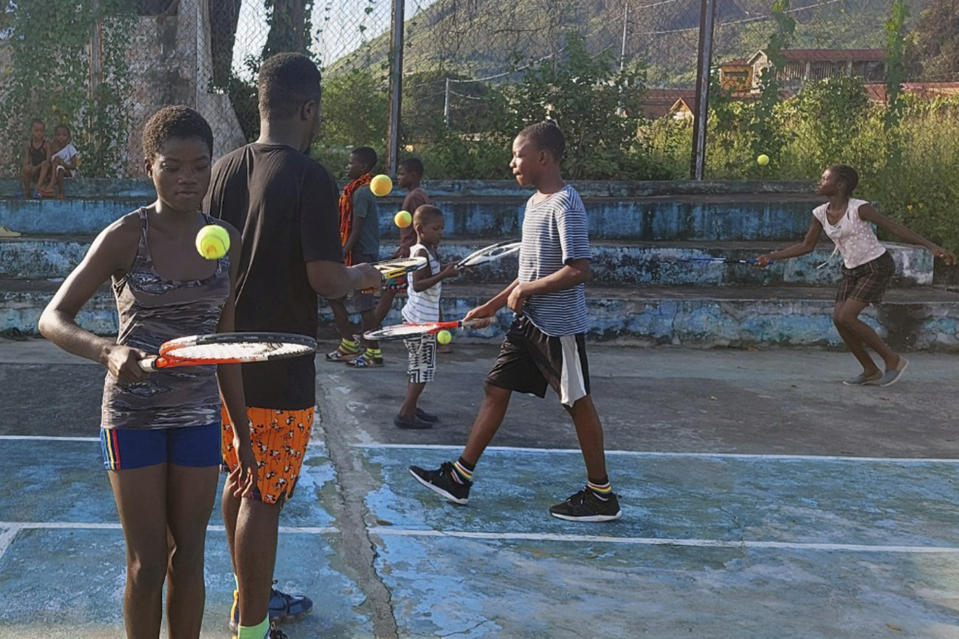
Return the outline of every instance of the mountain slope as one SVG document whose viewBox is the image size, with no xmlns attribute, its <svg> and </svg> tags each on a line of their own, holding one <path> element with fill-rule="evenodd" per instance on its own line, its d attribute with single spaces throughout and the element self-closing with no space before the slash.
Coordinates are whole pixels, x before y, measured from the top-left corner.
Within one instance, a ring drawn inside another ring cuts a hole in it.
<svg viewBox="0 0 959 639">
<path fill-rule="evenodd" d="M 495 75 L 537 59 L 561 53 L 564 32 L 572 28 L 586 36 L 588 48 L 597 54 L 604 51 L 618 57 L 622 48 L 624 20 L 626 25 L 625 62 L 644 61 L 648 64 L 650 86 L 689 86 L 694 82 L 701 0 L 629 0 L 628 17 L 624 15 L 624 0 L 439 0 L 406 22 L 405 72 L 444 70 L 476 78 Z M 893 0 L 792 0 L 789 15 L 798 22 L 792 48 L 880 48 L 884 42 L 883 27 Z M 714 31 L 714 63 L 731 58 L 747 57 L 766 44 L 775 26 L 769 17 L 772 0 L 717 0 L 716 27 Z M 330 74 L 353 68 L 385 70 L 389 36 L 384 34 L 329 67 Z M 933 0 L 912 0 L 910 22 Z"/>
</svg>

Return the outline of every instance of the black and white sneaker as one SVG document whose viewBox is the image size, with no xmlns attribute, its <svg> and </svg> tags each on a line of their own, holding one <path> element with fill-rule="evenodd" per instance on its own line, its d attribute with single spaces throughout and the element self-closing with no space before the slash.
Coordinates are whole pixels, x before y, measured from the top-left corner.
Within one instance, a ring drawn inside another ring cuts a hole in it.
<svg viewBox="0 0 959 639">
<path fill-rule="evenodd" d="M 612 493 L 604 500 L 599 498 L 593 491 L 587 487 L 567 498 L 564 502 L 549 507 L 549 511 L 552 516 L 569 521 L 598 522 L 612 521 L 619 519 L 622 513 L 616 495 Z"/>
<path fill-rule="evenodd" d="M 468 497 L 472 482 L 468 481 L 461 483 L 454 480 L 452 475 L 454 471 L 452 462 L 444 462 L 438 470 L 427 470 L 413 465 L 409 469 L 416 480 L 429 489 L 441 495 L 451 502 L 461 505 L 467 505 Z"/>
</svg>

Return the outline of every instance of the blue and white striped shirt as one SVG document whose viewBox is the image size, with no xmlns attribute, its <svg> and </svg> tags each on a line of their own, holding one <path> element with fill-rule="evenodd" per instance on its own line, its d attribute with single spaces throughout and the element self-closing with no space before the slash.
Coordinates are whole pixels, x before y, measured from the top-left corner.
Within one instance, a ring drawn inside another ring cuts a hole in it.
<svg viewBox="0 0 959 639">
<path fill-rule="evenodd" d="M 561 269 L 569 260 L 591 259 L 586 212 L 578 192 L 569 184 L 535 204 L 533 196 L 527 202 L 522 229 L 522 242 L 519 254 L 519 267 L 518 278 L 520 283 L 530 282 L 550 275 Z M 537 328 L 547 335 L 560 336 L 587 332 L 588 324 L 584 283 L 571 288 L 551 293 L 531 296 L 526 302 L 524 313 Z"/>
</svg>

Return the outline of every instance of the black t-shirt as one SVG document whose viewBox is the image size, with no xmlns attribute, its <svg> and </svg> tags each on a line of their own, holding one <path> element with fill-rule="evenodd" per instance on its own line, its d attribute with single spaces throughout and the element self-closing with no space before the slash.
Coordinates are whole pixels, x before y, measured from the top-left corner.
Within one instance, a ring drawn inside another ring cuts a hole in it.
<svg viewBox="0 0 959 639">
<path fill-rule="evenodd" d="M 253 143 L 238 149 L 221 158 L 214 166 L 207 201 L 209 213 L 232 224 L 241 231 L 243 244 L 237 284 L 236 331 L 263 331 L 295 333 L 315 337 L 317 329 L 317 296 L 308 281 L 305 262 L 318 260 L 342 262 L 342 250 L 339 237 L 338 190 L 332 177 L 323 166 L 290 146 Z M 315 404 L 315 365 L 312 356 L 293 359 L 241 365 L 247 406 L 292 410 L 308 408 Z"/>
</svg>

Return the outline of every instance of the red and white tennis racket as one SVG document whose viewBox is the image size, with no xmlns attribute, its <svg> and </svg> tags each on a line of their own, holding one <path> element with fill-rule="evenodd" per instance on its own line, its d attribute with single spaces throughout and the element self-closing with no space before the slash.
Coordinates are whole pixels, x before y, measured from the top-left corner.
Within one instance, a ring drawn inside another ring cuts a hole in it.
<svg viewBox="0 0 959 639">
<path fill-rule="evenodd" d="M 437 333 L 442 330 L 466 328 L 486 322 L 490 319 L 488 318 L 481 319 L 417 323 L 409 323 L 387 326 L 380 329 L 363 333 L 363 339 L 371 341 L 383 341 L 412 338 L 424 335 Z"/>
<path fill-rule="evenodd" d="M 507 240 L 487 246 L 472 253 L 457 263 L 457 268 L 475 267 L 490 262 L 495 261 L 519 251 L 521 245 L 521 241 L 511 240 Z"/>
<path fill-rule="evenodd" d="M 298 334 L 263 332 L 238 332 L 188 336 L 167 341 L 161 345 L 158 356 L 145 358 L 138 363 L 145 371 L 184 366 L 247 363 L 286 359 L 315 354 L 316 348 L 316 340 L 307 336 Z"/>
</svg>

